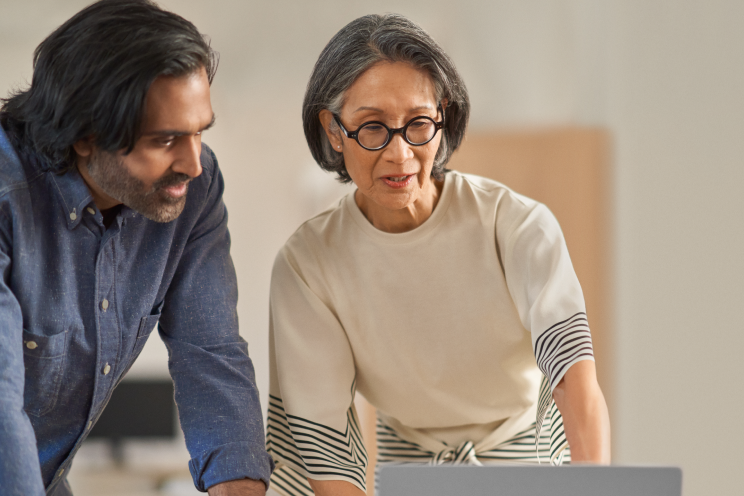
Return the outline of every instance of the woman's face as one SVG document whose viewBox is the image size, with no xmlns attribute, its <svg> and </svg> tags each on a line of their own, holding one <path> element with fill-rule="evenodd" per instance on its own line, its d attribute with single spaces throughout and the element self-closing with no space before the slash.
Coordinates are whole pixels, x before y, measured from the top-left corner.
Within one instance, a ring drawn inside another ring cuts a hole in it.
<svg viewBox="0 0 744 496">
<path fill-rule="evenodd" d="M 436 194 L 431 176 L 433 162 L 441 140 L 441 130 L 429 143 L 419 146 L 409 145 L 398 132 L 386 147 L 377 151 L 370 151 L 363 148 L 353 139 L 347 138 L 340 133 L 328 133 L 332 146 L 343 153 L 347 171 L 364 198 L 357 201 L 370 201 L 384 210 L 398 210 L 411 207 L 417 201 Z M 419 116 L 428 116 L 438 122 L 443 118 L 438 111 L 434 85 L 427 72 L 401 62 L 381 62 L 366 70 L 345 93 L 345 102 L 340 114 L 341 123 L 349 131 L 357 130 L 361 125 L 369 121 L 381 121 L 391 128 L 400 128 L 413 118 Z M 327 131 L 326 122 L 331 123 L 327 110 L 325 115 L 320 116 Z"/>
</svg>

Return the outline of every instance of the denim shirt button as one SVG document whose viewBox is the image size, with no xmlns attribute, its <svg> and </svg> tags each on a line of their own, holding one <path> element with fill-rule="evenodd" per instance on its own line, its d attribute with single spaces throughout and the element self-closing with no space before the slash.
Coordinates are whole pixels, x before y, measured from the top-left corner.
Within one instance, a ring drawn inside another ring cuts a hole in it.
<svg viewBox="0 0 744 496">
<path fill-rule="evenodd" d="M 93 208 L 89 207 L 86 209 L 91 215 L 95 215 L 95 210 Z"/>
<path fill-rule="evenodd" d="M 111 366 L 107 363 L 106 363 L 103 369 L 103 374 L 107 376 L 111 369 Z"/>
<path fill-rule="evenodd" d="M 101 303 L 101 306 L 104 311 L 106 311 L 107 310 L 109 306 L 109 302 L 107 299 L 103 299 Z"/>
<path fill-rule="evenodd" d="M 77 215 L 75 211 L 74 211 L 70 213 L 69 216 L 72 221 L 75 221 L 77 219 Z"/>
<path fill-rule="evenodd" d="M 37 348 L 38 346 L 36 342 L 34 341 L 29 341 L 25 344 L 27 348 L 32 350 Z"/>
</svg>

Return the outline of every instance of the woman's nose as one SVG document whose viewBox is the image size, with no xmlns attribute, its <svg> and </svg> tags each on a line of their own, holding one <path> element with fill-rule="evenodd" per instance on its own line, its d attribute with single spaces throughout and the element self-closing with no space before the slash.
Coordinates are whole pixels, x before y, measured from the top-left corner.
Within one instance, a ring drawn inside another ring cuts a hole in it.
<svg viewBox="0 0 744 496">
<path fill-rule="evenodd" d="M 393 136 L 389 144 L 385 147 L 384 152 L 385 158 L 390 161 L 396 163 L 401 163 L 413 157 L 413 151 L 410 146 L 405 140 L 401 134 L 396 133 Z"/>
</svg>

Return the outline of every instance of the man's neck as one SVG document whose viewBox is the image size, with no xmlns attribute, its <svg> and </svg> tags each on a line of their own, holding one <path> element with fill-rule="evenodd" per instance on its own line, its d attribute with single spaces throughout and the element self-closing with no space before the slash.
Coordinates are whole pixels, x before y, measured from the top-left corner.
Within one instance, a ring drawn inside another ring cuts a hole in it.
<svg viewBox="0 0 744 496">
<path fill-rule="evenodd" d="M 122 204 L 104 192 L 91 177 L 88 170 L 88 161 L 91 159 L 78 156 L 77 163 L 77 167 L 80 174 L 89 190 L 98 209 L 102 211 L 108 210 L 116 206 Z"/>
</svg>

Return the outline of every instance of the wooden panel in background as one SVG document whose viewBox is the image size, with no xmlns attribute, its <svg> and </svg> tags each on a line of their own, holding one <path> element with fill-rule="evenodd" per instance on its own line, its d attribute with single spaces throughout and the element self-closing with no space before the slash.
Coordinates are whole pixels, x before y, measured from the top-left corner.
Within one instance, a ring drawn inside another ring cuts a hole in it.
<svg viewBox="0 0 744 496">
<path fill-rule="evenodd" d="M 469 133 L 460 149 L 453 156 L 447 168 L 479 175 L 499 181 L 517 192 L 546 204 L 557 218 L 562 228 L 572 261 L 583 290 L 593 339 L 599 381 L 608 403 L 611 419 L 613 410 L 613 371 L 611 298 L 610 217 L 611 196 L 610 171 L 610 141 L 607 132 L 596 128 L 562 127 L 549 129 L 502 131 Z M 370 461 L 367 478 L 368 496 L 374 496 L 375 426 L 375 408 L 360 397 L 357 406 Z"/>
</svg>

